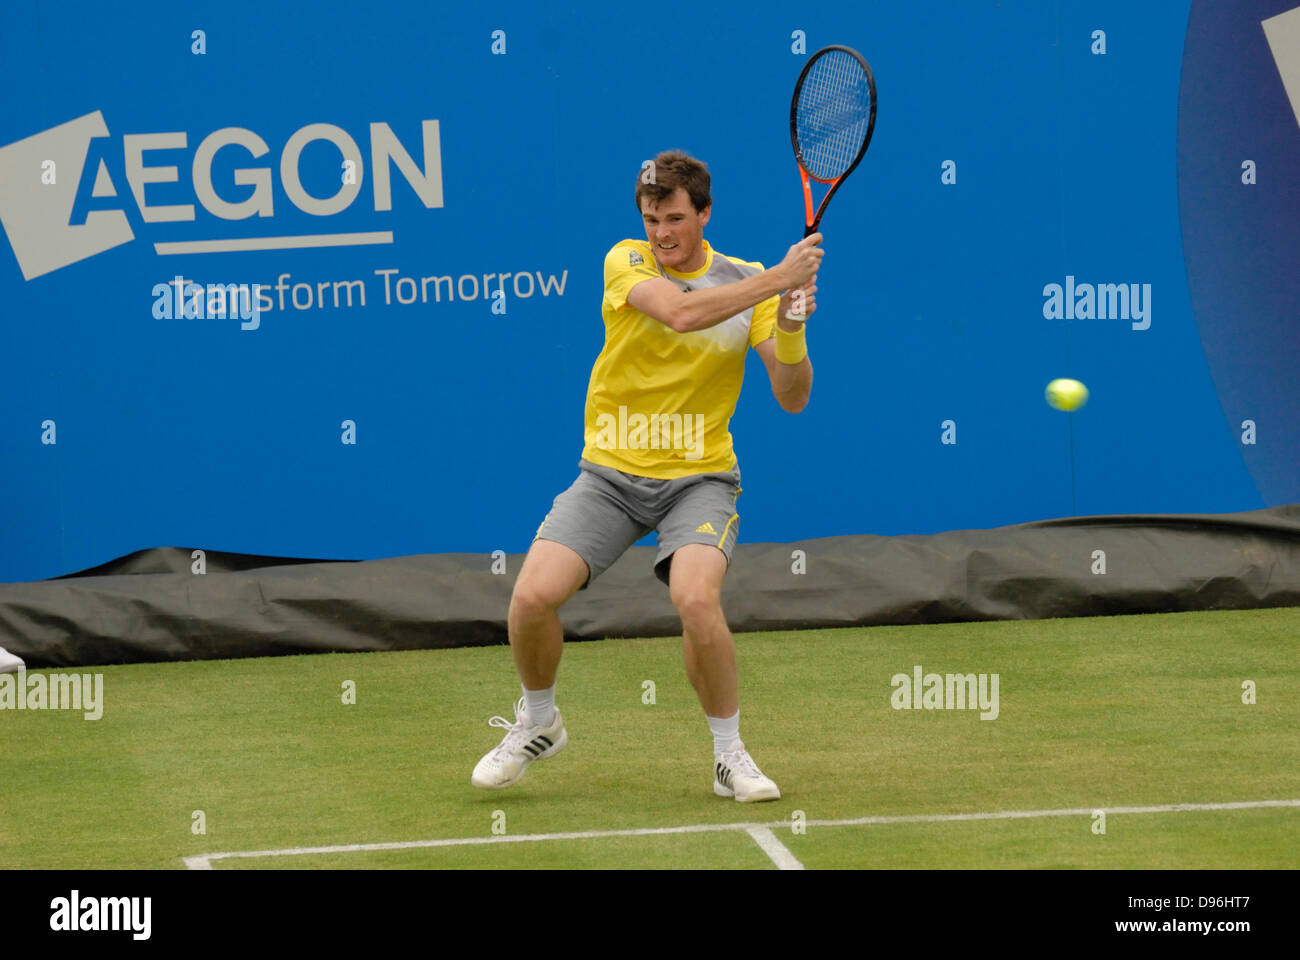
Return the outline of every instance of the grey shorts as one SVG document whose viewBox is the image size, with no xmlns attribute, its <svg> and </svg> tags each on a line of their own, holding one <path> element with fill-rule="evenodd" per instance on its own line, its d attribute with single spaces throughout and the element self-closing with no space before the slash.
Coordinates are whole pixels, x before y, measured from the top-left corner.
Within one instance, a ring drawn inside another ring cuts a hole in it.
<svg viewBox="0 0 1300 960">
<path fill-rule="evenodd" d="M 654 574 L 667 585 L 672 554 L 684 545 L 698 543 L 713 545 L 723 551 L 729 566 L 738 534 L 737 498 L 741 492 L 739 467 L 724 473 L 708 473 L 666 480 L 635 476 L 583 460 L 577 480 L 557 498 L 534 538 L 560 542 L 577 552 L 588 565 L 589 577 L 583 588 L 611 566 L 630 546 L 654 529 L 659 535 Z"/>
</svg>

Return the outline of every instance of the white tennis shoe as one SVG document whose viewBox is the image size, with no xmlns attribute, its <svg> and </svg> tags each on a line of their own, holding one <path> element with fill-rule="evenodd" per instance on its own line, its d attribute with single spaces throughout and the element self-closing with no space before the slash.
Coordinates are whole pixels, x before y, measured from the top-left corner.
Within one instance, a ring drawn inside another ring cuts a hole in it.
<svg viewBox="0 0 1300 960">
<path fill-rule="evenodd" d="M 526 712 L 524 700 L 522 696 L 515 706 L 516 720 L 512 723 L 502 716 L 493 716 L 488 725 L 508 730 L 500 744 L 481 759 L 473 771 L 471 782 L 474 786 L 487 789 L 502 789 L 517 783 L 524 775 L 529 765 L 534 761 L 551 757 L 565 747 L 568 738 L 558 708 L 551 724 L 545 727 L 532 724 Z"/>
<path fill-rule="evenodd" d="M 722 797 L 732 797 L 739 802 L 754 802 L 780 799 L 780 791 L 776 784 L 760 771 L 740 740 L 736 740 L 715 760 L 714 793 Z"/>
<path fill-rule="evenodd" d="M 0 647 L 0 674 L 9 673 L 15 673 L 23 669 L 25 665 L 23 660 L 17 656 Z"/>
</svg>

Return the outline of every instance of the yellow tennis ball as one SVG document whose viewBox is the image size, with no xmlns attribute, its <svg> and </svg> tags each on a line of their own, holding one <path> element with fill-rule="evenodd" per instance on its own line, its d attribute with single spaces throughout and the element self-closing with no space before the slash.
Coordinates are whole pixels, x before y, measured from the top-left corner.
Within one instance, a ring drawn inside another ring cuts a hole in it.
<svg viewBox="0 0 1300 960">
<path fill-rule="evenodd" d="M 1052 380 L 1047 386 L 1045 392 L 1046 401 L 1053 408 L 1064 411 L 1075 411 L 1084 405 L 1089 397 L 1089 392 L 1086 386 L 1078 380 L 1066 378 Z"/>
</svg>

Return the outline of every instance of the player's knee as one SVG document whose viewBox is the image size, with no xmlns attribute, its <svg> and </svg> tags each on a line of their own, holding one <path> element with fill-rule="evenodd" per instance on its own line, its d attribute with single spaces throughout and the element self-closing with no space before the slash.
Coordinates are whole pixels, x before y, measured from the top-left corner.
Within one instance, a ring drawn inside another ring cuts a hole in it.
<svg viewBox="0 0 1300 960">
<path fill-rule="evenodd" d="M 683 622 L 689 630 L 691 625 L 708 623 L 721 616 L 720 600 L 711 590 L 694 585 L 690 585 L 671 592 L 672 602 Z"/>
<path fill-rule="evenodd" d="M 551 591 L 533 581 L 526 581 L 522 578 L 516 584 L 511 596 L 509 612 L 511 619 L 522 618 L 529 619 L 554 611 L 563 603 L 564 598 L 555 596 Z"/>
</svg>

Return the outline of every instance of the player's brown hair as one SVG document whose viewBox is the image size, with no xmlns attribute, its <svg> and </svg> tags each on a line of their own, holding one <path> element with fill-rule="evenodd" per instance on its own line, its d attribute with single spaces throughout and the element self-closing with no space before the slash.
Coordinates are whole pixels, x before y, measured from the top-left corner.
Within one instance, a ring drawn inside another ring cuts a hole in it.
<svg viewBox="0 0 1300 960">
<path fill-rule="evenodd" d="M 655 206 L 670 195 L 679 187 L 685 189 L 696 212 L 701 212 L 711 205 L 711 178 L 706 164 L 679 150 L 668 150 L 658 154 L 650 165 L 643 165 L 637 176 L 637 182 L 634 200 L 639 213 L 643 196 L 647 198 Z"/>
</svg>

